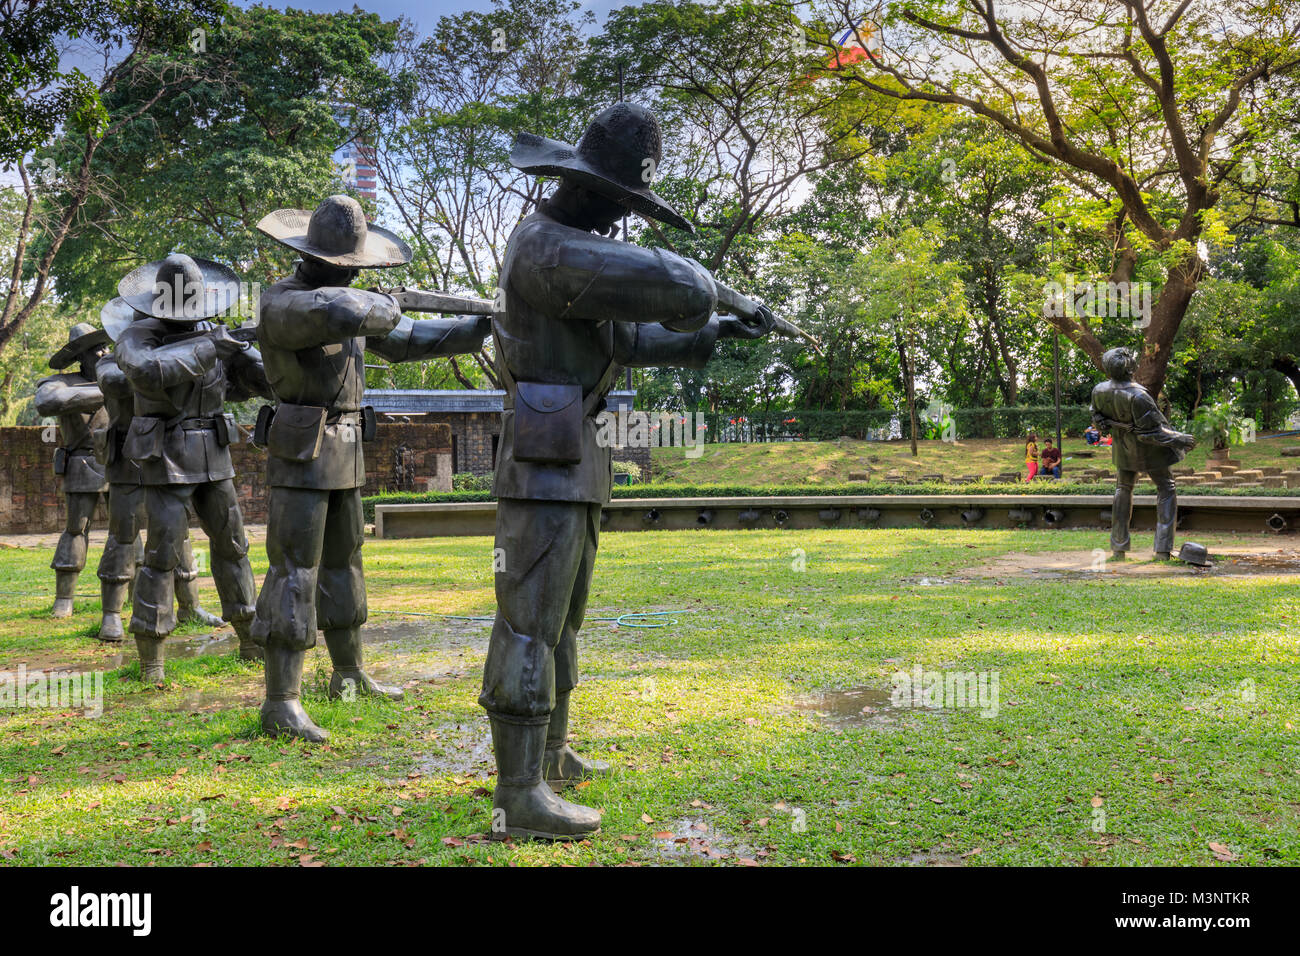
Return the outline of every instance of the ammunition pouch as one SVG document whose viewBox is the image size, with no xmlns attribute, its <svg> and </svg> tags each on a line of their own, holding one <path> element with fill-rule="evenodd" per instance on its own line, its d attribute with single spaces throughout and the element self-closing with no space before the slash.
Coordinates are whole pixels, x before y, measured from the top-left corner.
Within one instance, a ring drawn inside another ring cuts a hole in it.
<svg viewBox="0 0 1300 956">
<path fill-rule="evenodd" d="M 270 427 L 275 414 L 275 405 L 265 404 L 259 408 L 252 441 L 256 446 L 265 448 L 268 444 Z"/>
<path fill-rule="evenodd" d="M 213 419 L 218 447 L 225 447 L 239 442 L 241 437 L 238 425 L 232 413 L 223 413 Z"/>
<path fill-rule="evenodd" d="M 582 458 L 583 434 L 583 391 L 581 385 L 561 385 L 516 381 L 516 400 L 514 406 L 514 423 L 513 450 L 515 459 L 524 462 L 567 465 L 579 463 Z"/>
<path fill-rule="evenodd" d="M 274 412 L 269 429 L 267 447 L 270 454 L 283 460 L 304 463 L 313 461 L 319 457 L 325 431 L 328 409 L 322 406 L 312 406 L 281 403 Z"/>
<path fill-rule="evenodd" d="M 55 448 L 53 459 L 53 471 L 56 476 L 62 476 L 66 474 L 68 457 L 68 450 L 64 447 L 60 446 Z"/>
</svg>

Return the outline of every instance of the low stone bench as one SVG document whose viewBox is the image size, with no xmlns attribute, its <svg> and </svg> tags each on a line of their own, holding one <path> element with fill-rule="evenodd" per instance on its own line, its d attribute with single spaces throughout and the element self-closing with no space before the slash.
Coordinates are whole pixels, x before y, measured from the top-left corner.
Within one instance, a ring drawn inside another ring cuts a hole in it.
<svg viewBox="0 0 1300 956">
<path fill-rule="evenodd" d="M 1287 487 L 1287 480 L 1280 475 L 1267 475 L 1262 478 L 1261 483 L 1263 487 L 1272 488 L 1283 488 Z"/>
<path fill-rule="evenodd" d="M 1278 466 L 1261 466 L 1259 469 L 1265 477 L 1281 476 L 1284 470 Z"/>
<path fill-rule="evenodd" d="M 1292 488 L 1300 487 L 1300 470 L 1289 470 L 1283 472 L 1282 477 L 1287 481 L 1287 487 Z"/>
</svg>

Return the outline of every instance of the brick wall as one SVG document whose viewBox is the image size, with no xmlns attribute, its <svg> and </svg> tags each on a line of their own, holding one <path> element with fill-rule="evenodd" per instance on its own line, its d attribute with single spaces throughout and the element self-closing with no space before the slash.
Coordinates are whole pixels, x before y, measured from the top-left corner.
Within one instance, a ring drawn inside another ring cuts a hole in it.
<svg viewBox="0 0 1300 956">
<path fill-rule="evenodd" d="M 62 530 L 65 513 L 60 480 L 51 471 L 54 448 L 50 429 L 35 427 L 0 427 L 0 534 L 50 533 Z M 366 481 L 362 494 L 373 494 L 383 490 L 451 490 L 451 432 L 447 424 L 379 424 L 376 440 L 365 445 Z M 246 523 L 266 522 L 266 452 L 245 441 L 231 447 L 236 474 L 235 482 Z M 96 528 L 104 528 L 106 517 L 102 504 L 95 521 Z"/>
</svg>

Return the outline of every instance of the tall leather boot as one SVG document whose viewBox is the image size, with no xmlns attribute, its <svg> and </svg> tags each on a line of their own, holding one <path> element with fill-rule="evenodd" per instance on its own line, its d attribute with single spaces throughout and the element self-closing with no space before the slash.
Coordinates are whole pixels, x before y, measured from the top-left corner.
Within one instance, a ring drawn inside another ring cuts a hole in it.
<svg viewBox="0 0 1300 956">
<path fill-rule="evenodd" d="M 557 693 L 555 707 L 551 714 L 546 736 L 545 751 L 543 759 L 543 774 L 548 783 L 568 785 L 589 777 L 609 773 L 610 765 L 601 761 L 587 760 L 578 755 L 567 743 L 570 691 Z"/>
<path fill-rule="evenodd" d="M 73 570 L 56 570 L 56 598 L 53 606 L 52 617 L 58 619 L 71 617 L 73 613 L 73 603 L 79 571 Z"/>
<path fill-rule="evenodd" d="M 223 627 L 225 623 L 222 618 L 208 611 L 201 606 L 197 577 L 183 577 L 178 573 L 175 577 L 175 590 L 177 601 L 177 615 L 178 623 L 196 621 L 205 626 L 216 628 Z"/>
<path fill-rule="evenodd" d="M 302 708 L 300 700 L 302 676 L 305 652 L 269 642 L 265 649 L 265 670 L 266 696 L 261 709 L 261 724 L 263 732 L 271 736 L 293 736 L 315 743 L 328 741 L 328 733 L 316 725 Z"/>
<path fill-rule="evenodd" d="M 100 629 L 96 636 L 99 641 L 116 643 L 124 639 L 125 633 L 121 619 L 121 610 L 130 582 L 101 580 L 102 621 Z"/>
<path fill-rule="evenodd" d="M 165 679 L 164 668 L 164 638 L 137 636 L 136 641 L 140 662 L 141 678 L 143 682 L 153 684 L 160 683 Z"/>
<path fill-rule="evenodd" d="M 334 668 L 328 691 L 329 699 L 336 700 L 342 697 L 349 688 L 354 695 L 383 696 L 393 700 L 403 700 L 404 694 L 400 688 L 379 683 L 362 670 L 362 641 L 359 627 L 325 630 L 324 635 Z"/>
<path fill-rule="evenodd" d="M 498 771 L 493 805 L 492 834 L 493 839 L 503 839 L 507 836 L 553 840 L 582 839 L 600 829 L 601 814 L 594 809 L 567 802 L 555 794 L 542 777 L 542 763 L 548 727 L 546 723 L 523 724 L 512 722 L 512 718 L 490 713 L 491 730 Z"/>
<path fill-rule="evenodd" d="M 265 660 L 264 649 L 254 641 L 251 635 L 252 620 L 238 620 L 230 622 L 238 637 L 238 655 L 241 660 L 250 661 Z"/>
</svg>

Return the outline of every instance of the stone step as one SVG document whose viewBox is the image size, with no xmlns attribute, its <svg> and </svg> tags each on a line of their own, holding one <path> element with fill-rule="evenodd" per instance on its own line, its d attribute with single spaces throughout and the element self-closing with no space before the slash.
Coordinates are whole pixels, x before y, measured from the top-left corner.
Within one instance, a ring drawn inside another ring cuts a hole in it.
<svg viewBox="0 0 1300 956">
<path fill-rule="evenodd" d="M 1283 469 L 1278 466 L 1261 466 L 1260 470 L 1265 477 L 1279 476 L 1283 474 Z"/>
<path fill-rule="evenodd" d="M 1263 477 L 1261 483 L 1264 487 L 1271 488 L 1283 488 L 1287 487 L 1287 480 L 1280 475 L 1269 475 Z"/>
<path fill-rule="evenodd" d="M 1264 476 L 1263 470 L 1258 469 L 1247 469 L 1236 472 L 1236 476 L 1242 479 L 1252 481 L 1256 481 Z"/>
</svg>

